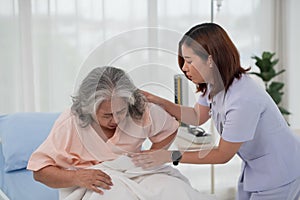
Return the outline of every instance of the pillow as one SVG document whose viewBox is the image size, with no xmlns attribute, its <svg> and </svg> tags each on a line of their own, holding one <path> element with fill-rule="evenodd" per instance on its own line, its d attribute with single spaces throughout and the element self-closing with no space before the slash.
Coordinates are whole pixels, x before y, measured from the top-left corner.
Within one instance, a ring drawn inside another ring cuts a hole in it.
<svg viewBox="0 0 300 200">
<path fill-rule="evenodd" d="M 27 113 L 19 113 L 4 115 L 0 116 L 0 134 L 4 159 L 5 162 L 4 167 L 4 171 L 7 172 L 26 168 L 29 159 L 34 150 L 46 139 L 55 121 L 58 117 L 60 113 Z"/>
</svg>

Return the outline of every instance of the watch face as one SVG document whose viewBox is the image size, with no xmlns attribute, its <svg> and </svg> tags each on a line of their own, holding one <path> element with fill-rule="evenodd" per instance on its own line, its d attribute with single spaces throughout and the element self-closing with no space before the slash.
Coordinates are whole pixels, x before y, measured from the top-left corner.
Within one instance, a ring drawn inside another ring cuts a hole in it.
<svg viewBox="0 0 300 200">
<path fill-rule="evenodd" d="M 180 151 L 173 151 L 172 154 L 172 161 L 174 162 L 175 161 L 179 162 L 182 156 Z"/>
</svg>

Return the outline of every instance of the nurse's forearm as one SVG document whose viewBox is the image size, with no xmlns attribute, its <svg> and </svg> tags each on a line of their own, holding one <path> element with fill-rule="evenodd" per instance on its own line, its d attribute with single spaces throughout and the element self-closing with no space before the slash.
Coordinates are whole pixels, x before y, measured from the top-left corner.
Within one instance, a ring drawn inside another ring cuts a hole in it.
<svg viewBox="0 0 300 200">
<path fill-rule="evenodd" d="M 192 152 L 184 152 L 181 160 L 180 163 L 184 163 L 201 164 L 223 164 L 229 161 L 231 158 L 223 156 L 222 155 L 219 151 L 218 149 L 213 149 L 211 150 L 203 150 Z"/>
<path fill-rule="evenodd" d="M 177 119 L 177 120 L 181 120 L 181 110 L 180 105 L 174 103 L 168 100 L 161 98 L 157 98 L 157 102 L 154 102 L 166 110 L 169 114 Z"/>
<path fill-rule="evenodd" d="M 219 142 L 218 147 L 202 150 L 195 152 L 183 152 L 182 160 L 180 162 L 184 163 L 205 164 L 222 164 L 227 162 L 232 159 L 233 156 L 237 153 L 240 148 L 242 144 L 242 142 L 228 142 L 221 138 Z"/>
<path fill-rule="evenodd" d="M 191 107 L 181 106 L 181 119 L 180 121 L 186 124 L 193 125 L 197 126 L 203 124 L 206 120 L 207 119 L 203 120 L 205 119 L 201 116 L 200 118 L 200 111 L 197 111 L 195 108 Z"/>
<path fill-rule="evenodd" d="M 179 105 L 165 99 L 159 99 L 161 100 L 157 103 L 166 110 L 170 115 L 175 117 L 177 120 L 187 124 L 194 125 L 200 125 L 200 113 L 199 113 L 192 107 L 188 107 Z"/>
<path fill-rule="evenodd" d="M 168 149 L 174 140 L 176 136 L 177 130 L 173 133 L 173 134 L 169 136 L 160 142 L 156 143 L 153 143 L 150 149 L 151 150 L 167 149 Z"/>
</svg>

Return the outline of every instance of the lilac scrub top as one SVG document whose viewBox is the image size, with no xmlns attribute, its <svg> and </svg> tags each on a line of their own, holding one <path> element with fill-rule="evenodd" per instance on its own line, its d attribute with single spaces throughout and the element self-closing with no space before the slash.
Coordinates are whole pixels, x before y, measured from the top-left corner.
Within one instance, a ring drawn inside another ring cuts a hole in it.
<svg viewBox="0 0 300 200">
<path fill-rule="evenodd" d="M 211 106 L 212 117 L 217 130 L 220 135 L 225 141 L 232 142 L 243 142 L 237 154 L 243 160 L 242 171 L 240 179 L 243 183 L 245 191 L 261 191 L 276 188 L 289 183 L 300 177 L 300 139 L 290 129 L 287 123 L 280 112 L 277 106 L 267 92 L 255 82 L 252 78 L 247 75 L 242 75 L 241 79 L 235 79 L 225 95 L 224 91 L 220 92 L 211 99 L 208 98 L 209 89 L 205 96 L 200 95 L 198 103 L 205 106 Z"/>
</svg>

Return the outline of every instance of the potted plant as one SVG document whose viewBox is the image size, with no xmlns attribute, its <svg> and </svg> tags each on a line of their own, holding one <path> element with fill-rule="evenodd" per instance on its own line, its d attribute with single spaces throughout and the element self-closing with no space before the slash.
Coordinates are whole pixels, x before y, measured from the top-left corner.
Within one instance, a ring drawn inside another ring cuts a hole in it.
<svg viewBox="0 0 300 200">
<path fill-rule="evenodd" d="M 257 56 L 253 56 L 252 58 L 256 60 L 255 65 L 259 68 L 260 72 L 250 72 L 250 74 L 252 74 L 256 75 L 262 79 L 265 85 L 266 90 L 275 102 L 283 115 L 288 115 L 291 113 L 290 112 L 281 106 L 279 105 L 282 99 L 282 97 L 284 93 L 282 90 L 284 86 L 284 82 L 272 81 L 270 80 L 286 71 L 283 69 L 278 72 L 274 69 L 274 66 L 278 63 L 279 59 L 273 59 L 274 54 L 276 53 L 267 52 L 263 52 L 261 58 Z"/>
</svg>

